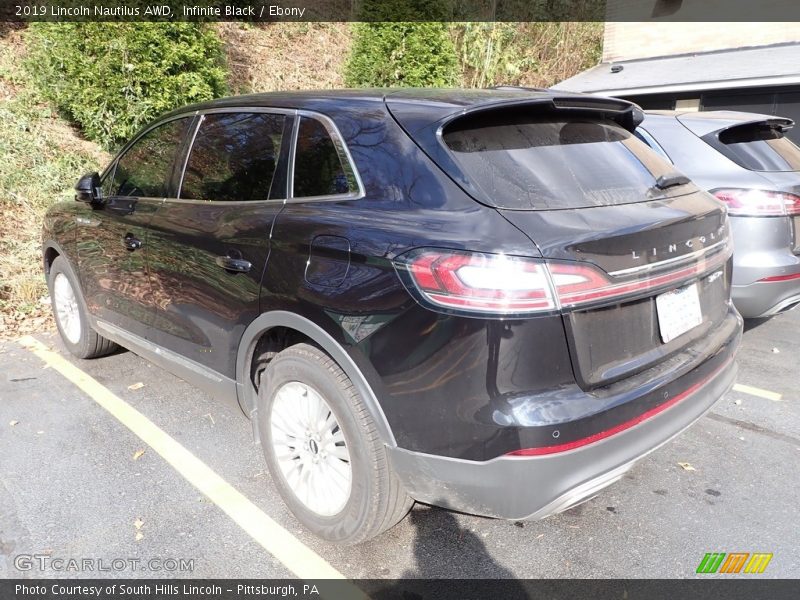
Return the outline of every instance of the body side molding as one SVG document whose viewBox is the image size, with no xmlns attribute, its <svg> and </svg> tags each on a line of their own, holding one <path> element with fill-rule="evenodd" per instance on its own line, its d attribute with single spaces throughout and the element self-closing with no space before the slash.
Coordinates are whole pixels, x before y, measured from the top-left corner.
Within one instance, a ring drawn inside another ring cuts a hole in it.
<svg viewBox="0 0 800 600">
<path fill-rule="evenodd" d="M 95 329 L 103 336 L 140 355 L 149 361 L 181 378 L 215 398 L 221 399 L 232 405 L 238 405 L 236 382 L 194 361 L 129 332 L 117 326 L 89 315 Z"/>
<path fill-rule="evenodd" d="M 256 406 L 256 391 L 250 380 L 251 359 L 257 342 L 264 333 L 273 327 L 287 327 L 298 331 L 308 337 L 317 344 L 335 360 L 353 383 L 361 396 L 374 422 L 383 443 L 390 447 L 396 447 L 397 443 L 384 413 L 370 385 L 353 360 L 336 340 L 321 327 L 308 319 L 292 312 L 278 310 L 263 313 L 248 326 L 240 341 L 236 366 L 237 392 L 241 408 L 250 418 L 253 423 L 255 439 L 258 442 L 257 421 L 254 417 Z"/>
</svg>

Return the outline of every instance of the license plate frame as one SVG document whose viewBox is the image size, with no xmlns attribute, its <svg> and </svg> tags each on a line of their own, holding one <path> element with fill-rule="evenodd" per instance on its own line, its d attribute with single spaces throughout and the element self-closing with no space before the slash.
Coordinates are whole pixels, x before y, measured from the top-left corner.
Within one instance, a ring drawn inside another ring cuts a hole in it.
<svg viewBox="0 0 800 600">
<path fill-rule="evenodd" d="M 702 311 L 700 303 L 698 284 L 694 283 L 656 296 L 656 309 L 660 335 L 663 343 L 668 343 L 700 325 L 703 321 Z"/>
</svg>

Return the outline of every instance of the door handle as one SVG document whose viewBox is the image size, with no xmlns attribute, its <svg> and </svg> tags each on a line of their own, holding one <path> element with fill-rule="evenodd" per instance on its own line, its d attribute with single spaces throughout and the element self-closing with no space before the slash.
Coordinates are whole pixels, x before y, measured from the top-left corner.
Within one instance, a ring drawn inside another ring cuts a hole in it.
<svg viewBox="0 0 800 600">
<path fill-rule="evenodd" d="M 129 251 L 134 251 L 140 249 L 142 246 L 142 242 L 131 233 L 127 233 L 123 239 L 124 247 Z"/>
<path fill-rule="evenodd" d="M 237 273 L 246 273 L 250 271 L 253 265 L 248 261 L 240 258 L 236 258 L 229 256 L 218 256 L 215 260 L 216 264 L 228 272 Z"/>
</svg>

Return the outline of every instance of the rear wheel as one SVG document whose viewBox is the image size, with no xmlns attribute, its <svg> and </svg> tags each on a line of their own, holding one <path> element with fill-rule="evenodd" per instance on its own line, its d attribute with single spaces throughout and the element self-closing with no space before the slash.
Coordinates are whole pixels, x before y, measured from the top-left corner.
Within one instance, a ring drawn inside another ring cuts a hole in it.
<svg viewBox="0 0 800 600">
<path fill-rule="evenodd" d="M 64 344 L 70 352 L 79 358 L 94 358 L 106 355 L 116 350 L 119 346 L 97 334 L 90 326 L 86 309 L 81 296 L 79 286 L 67 262 L 63 257 L 59 256 L 53 262 L 50 268 L 48 282 L 53 312 L 58 330 Z"/>
<path fill-rule="evenodd" d="M 285 502 L 299 520 L 316 535 L 333 542 L 355 544 L 376 536 L 401 520 L 409 511 L 413 503 L 392 471 L 374 424 L 353 384 L 336 363 L 320 349 L 304 343 L 292 346 L 276 355 L 264 373 L 259 391 L 258 419 L 263 451 L 274 481 Z"/>
</svg>

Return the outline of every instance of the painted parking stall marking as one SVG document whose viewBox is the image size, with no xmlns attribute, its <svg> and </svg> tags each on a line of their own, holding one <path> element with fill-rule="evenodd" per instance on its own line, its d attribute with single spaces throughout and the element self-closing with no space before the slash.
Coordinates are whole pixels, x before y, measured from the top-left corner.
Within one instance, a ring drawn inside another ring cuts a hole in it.
<svg viewBox="0 0 800 600">
<path fill-rule="evenodd" d="M 782 395 L 778 393 L 756 387 L 737 383 L 732 387 L 733 391 L 743 393 L 754 396 L 759 397 L 773 401 L 781 401 Z"/>
<path fill-rule="evenodd" d="M 19 340 L 20 344 L 79 388 L 156 452 L 193 486 L 213 502 L 268 552 L 277 559 L 289 570 L 301 579 L 345 579 L 344 575 L 265 513 L 187 449 L 137 410 L 89 375 L 31 336 L 26 336 Z M 354 585 L 353 590 L 361 594 Z"/>
</svg>

